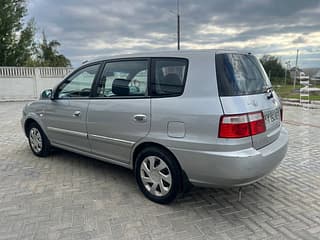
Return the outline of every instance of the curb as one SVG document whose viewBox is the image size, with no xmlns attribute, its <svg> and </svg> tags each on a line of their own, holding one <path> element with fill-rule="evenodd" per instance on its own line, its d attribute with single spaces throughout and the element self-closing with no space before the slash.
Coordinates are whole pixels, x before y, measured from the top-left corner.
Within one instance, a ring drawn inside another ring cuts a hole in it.
<svg viewBox="0 0 320 240">
<path fill-rule="evenodd" d="M 36 99 L 0 99 L 0 103 L 11 102 L 28 102 L 38 100 Z"/>
<path fill-rule="evenodd" d="M 282 98 L 281 101 L 283 105 L 290 106 L 302 107 L 306 108 L 315 109 L 320 109 L 320 101 L 310 101 L 310 103 L 308 104 L 302 104 L 300 103 L 300 99 L 294 99 L 286 98 Z"/>
</svg>

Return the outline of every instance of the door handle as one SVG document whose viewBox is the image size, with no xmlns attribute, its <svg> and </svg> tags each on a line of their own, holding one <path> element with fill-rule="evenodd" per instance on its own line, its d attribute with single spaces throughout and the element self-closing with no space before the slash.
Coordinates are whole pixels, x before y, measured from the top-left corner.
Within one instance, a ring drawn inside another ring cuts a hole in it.
<svg viewBox="0 0 320 240">
<path fill-rule="evenodd" d="M 79 117 L 81 114 L 81 112 L 79 111 L 75 111 L 73 114 L 74 117 Z"/>
<path fill-rule="evenodd" d="M 147 118 L 147 116 L 143 114 L 137 114 L 133 116 L 134 121 L 141 122 L 146 122 Z"/>
</svg>

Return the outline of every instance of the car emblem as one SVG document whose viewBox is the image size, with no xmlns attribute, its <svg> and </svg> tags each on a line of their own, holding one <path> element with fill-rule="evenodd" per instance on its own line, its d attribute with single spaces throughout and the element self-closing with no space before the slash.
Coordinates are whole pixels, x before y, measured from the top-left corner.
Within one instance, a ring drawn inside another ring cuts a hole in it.
<svg viewBox="0 0 320 240">
<path fill-rule="evenodd" d="M 257 101 L 255 100 L 250 100 L 252 101 L 248 102 L 248 105 L 253 105 L 251 106 L 257 107 L 258 105 Z"/>
</svg>

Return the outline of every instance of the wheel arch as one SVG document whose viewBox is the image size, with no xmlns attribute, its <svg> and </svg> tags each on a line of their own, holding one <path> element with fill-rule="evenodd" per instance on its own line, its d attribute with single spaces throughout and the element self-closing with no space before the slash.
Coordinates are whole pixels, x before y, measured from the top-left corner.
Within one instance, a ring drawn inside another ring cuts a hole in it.
<svg viewBox="0 0 320 240">
<path fill-rule="evenodd" d="M 135 167 L 136 158 L 139 152 L 140 152 L 144 149 L 150 147 L 154 147 L 159 148 L 166 151 L 170 154 L 172 155 L 179 165 L 180 169 L 181 169 L 180 163 L 179 162 L 175 155 L 168 148 L 161 144 L 150 141 L 146 142 L 143 142 L 138 144 L 133 150 L 131 160 L 131 166 L 133 170 Z"/>
<path fill-rule="evenodd" d="M 25 119 L 23 127 L 27 138 L 28 138 L 29 144 L 33 153 L 37 156 L 40 157 L 47 157 L 51 152 L 51 145 L 50 141 L 47 136 L 45 132 L 43 127 L 40 122 L 35 119 L 31 117 Z M 31 146 L 31 142 L 29 134 L 29 130 L 32 125 L 39 129 L 40 135 L 41 135 L 42 143 L 41 147 L 39 151 L 37 151 Z"/>
<path fill-rule="evenodd" d="M 28 136 L 28 132 L 29 126 L 33 123 L 37 124 L 44 132 L 43 128 L 40 123 L 33 118 L 29 118 L 25 120 L 24 125 L 24 131 L 26 136 Z"/>
<path fill-rule="evenodd" d="M 133 150 L 131 158 L 131 166 L 134 171 L 135 168 L 136 158 L 140 151 L 141 151 L 146 148 L 151 147 L 156 147 L 161 149 L 169 153 L 175 160 L 181 172 L 181 179 L 182 187 L 181 191 L 188 191 L 190 188 L 191 183 L 190 185 L 189 179 L 187 175 L 181 166 L 181 165 L 174 153 L 168 148 L 165 146 L 161 144 L 150 141 L 146 142 L 143 142 L 137 145 Z"/>
</svg>

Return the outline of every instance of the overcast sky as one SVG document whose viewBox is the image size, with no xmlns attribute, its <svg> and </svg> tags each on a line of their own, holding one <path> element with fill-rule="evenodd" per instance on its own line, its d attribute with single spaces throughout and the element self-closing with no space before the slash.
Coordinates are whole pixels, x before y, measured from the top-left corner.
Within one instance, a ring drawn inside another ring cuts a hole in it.
<svg viewBox="0 0 320 240">
<path fill-rule="evenodd" d="M 181 49 L 202 49 L 214 48 L 239 49 L 252 52 L 257 55 L 269 54 L 281 57 L 282 63 L 291 59 L 291 65 L 295 64 L 296 48 L 300 49 L 299 67 L 320 67 L 320 0 L 184 0 L 180 0 L 181 20 Z M 160 50 L 176 50 L 176 0 L 137 0 L 133 1 L 125 0 L 29 0 L 29 17 L 34 17 L 39 31 L 45 30 L 49 40 L 57 39 L 62 45 L 59 51 L 71 59 L 73 65 L 77 66 L 84 60 L 107 55 Z"/>
</svg>

